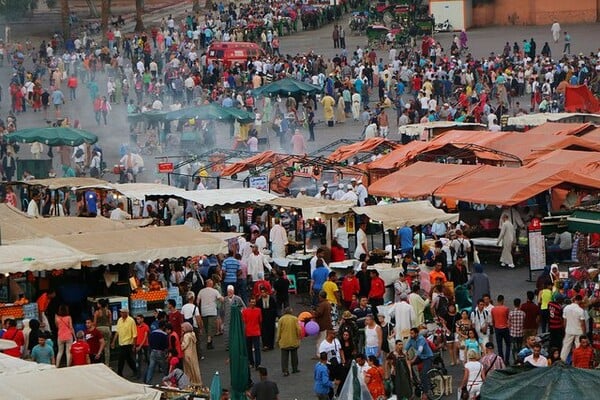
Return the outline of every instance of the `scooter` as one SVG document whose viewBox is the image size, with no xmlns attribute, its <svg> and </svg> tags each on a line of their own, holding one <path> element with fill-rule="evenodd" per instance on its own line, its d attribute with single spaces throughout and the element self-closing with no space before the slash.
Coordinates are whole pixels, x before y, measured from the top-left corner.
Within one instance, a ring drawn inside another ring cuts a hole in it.
<svg viewBox="0 0 600 400">
<path fill-rule="evenodd" d="M 435 24 L 434 32 L 448 32 L 453 31 L 453 28 L 451 24 L 447 18 L 444 22 Z"/>
</svg>

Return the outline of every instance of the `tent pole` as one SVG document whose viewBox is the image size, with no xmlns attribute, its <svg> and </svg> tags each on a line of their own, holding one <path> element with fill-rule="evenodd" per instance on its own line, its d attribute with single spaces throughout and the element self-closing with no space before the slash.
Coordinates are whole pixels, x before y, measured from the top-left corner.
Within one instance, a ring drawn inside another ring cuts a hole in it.
<svg viewBox="0 0 600 400">
<path fill-rule="evenodd" d="M 303 252 L 305 256 L 306 254 L 306 236 L 305 221 L 304 217 L 302 217 L 302 221 L 303 237 Z"/>
</svg>

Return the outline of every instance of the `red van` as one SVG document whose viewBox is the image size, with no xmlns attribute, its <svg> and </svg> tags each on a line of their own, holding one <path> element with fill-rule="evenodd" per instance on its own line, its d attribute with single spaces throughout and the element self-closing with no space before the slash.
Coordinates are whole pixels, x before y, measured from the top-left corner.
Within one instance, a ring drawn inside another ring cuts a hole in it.
<svg viewBox="0 0 600 400">
<path fill-rule="evenodd" d="M 248 42 L 214 42 L 209 45 L 206 60 L 208 65 L 209 61 L 222 61 L 225 67 L 229 67 L 233 65 L 237 62 L 241 65 L 245 65 L 247 61 L 248 57 L 260 57 L 264 56 L 264 52 L 256 43 Z"/>
</svg>

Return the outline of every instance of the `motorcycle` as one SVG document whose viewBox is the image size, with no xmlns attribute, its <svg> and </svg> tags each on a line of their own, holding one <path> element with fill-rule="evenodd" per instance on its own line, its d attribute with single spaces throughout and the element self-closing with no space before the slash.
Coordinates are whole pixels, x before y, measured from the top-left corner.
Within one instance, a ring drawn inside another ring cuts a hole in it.
<svg viewBox="0 0 600 400">
<path fill-rule="evenodd" d="M 434 31 L 435 32 L 448 32 L 453 31 L 453 29 L 452 25 L 447 18 L 444 22 L 439 23 L 435 24 Z"/>
</svg>

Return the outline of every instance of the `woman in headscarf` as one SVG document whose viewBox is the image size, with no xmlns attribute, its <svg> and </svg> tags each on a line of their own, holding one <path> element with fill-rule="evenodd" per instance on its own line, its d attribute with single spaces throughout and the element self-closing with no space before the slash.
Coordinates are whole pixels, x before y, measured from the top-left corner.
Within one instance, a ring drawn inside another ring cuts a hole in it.
<svg viewBox="0 0 600 400">
<path fill-rule="evenodd" d="M 336 113 L 336 122 L 339 123 L 344 123 L 346 120 L 345 103 L 343 97 L 341 93 L 340 92 L 337 100 Z"/>
<path fill-rule="evenodd" d="M 181 326 L 183 335 L 181 346 L 183 353 L 183 366 L 184 372 L 189 378 L 192 385 L 198 386 L 202 386 L 202 379 L 199 366 L 199 362 L 196 348 L 197 344 L 197 340 L 192 325 L 188 322 L 184 322 Z"/>
</svg>

